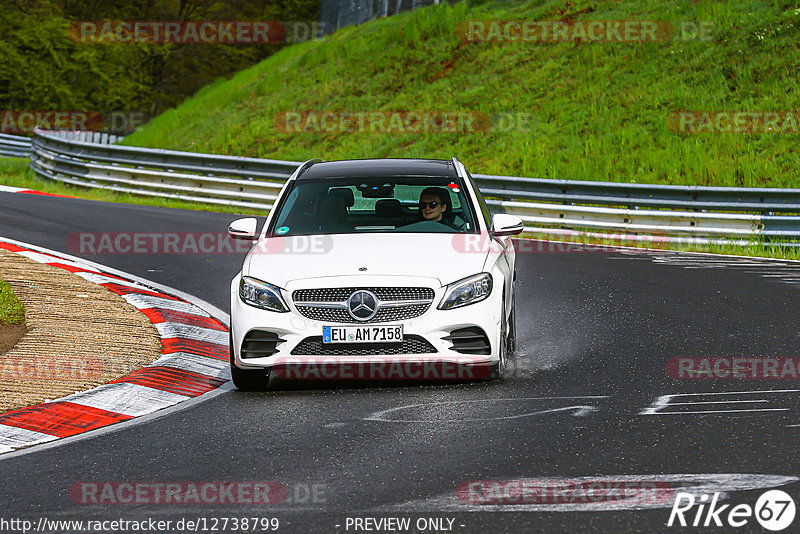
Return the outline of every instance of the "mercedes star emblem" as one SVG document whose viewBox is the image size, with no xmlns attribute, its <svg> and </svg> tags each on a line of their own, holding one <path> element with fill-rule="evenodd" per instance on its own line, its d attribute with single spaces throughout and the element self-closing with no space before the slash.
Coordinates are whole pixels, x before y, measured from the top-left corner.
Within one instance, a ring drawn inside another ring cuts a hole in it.
<svg viewBox="0 0 800 534">
<path fill-rule="evenodd" d="M 367 321 L 373 318 L 377 312 L 378 305 L 378 300 L 375 294 L 366 290 L 359 290 L 352 293 L 348 299 L 347 304 L 348 314 L 354 319 L 358 321 Z"/>
</svg>

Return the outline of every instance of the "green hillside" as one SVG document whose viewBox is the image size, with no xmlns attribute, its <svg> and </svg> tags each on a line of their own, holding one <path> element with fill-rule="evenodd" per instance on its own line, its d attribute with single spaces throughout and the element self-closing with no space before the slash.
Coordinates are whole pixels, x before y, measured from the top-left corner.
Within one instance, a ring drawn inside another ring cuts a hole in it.
<svg viewBox="0 0 800 534">
<path fill-rule="evenodd" d="M 797 158 L 800 123 L 792 129 L 791 115 L 780 115 L 779 127 L 746 133 L 675 131 L 674 113 L 685 111 L 734 112 L 791 112 L 800 109 L 796 67 L 800 62 L 800 10 L 797 2 L 659 0 L 619 1 L 536 1 L 442 4 L 342 30 L 324 40 L 291 46 L 229 79 L 207 87 L 175 109 L 167 111 L 125 141 L 131 145 L 293 160 L 380 157 L 459 157 L 474 172 L 553 178 L 713 185 L 799 187 Z M 595 20 L 656 21 L 677 30 L 671 37 L 655 42 L 593 42 L 571 39 L 564 42 L 470 42 L 463 38 L 464 21 L 489 19 L 585 23 Z M 448 133 L 318 131 L 286 132 L 281 114 L 310 112 L 462 112 L 493 121 L 489 130 Z M 497 130 L 498 116 L 528 117 L 528 125 Z M 695 38 L 694 27 L 704 28 L 707 38 Z"/>
</svg>

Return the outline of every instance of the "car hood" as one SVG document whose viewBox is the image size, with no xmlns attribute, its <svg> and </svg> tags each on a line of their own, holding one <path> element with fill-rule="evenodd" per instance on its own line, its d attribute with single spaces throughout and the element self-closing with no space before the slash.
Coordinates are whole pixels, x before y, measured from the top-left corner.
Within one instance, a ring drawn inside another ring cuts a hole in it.
<svg viewBox="0 0 800 534">
<path fill-rule="evenodd" d="M 289 282 L 301 279 L 361 275 L 435 278 L 443 285 L 482 271 L 488 252 L 466 249 L 462 244 L 471 236 L 463 234 L 402 234 L 375 233 L 314 236 L 276 237 L 259 240 L 247 256 L 243 268 L 243 275 L 253 277 L 285 288 Z"/>
</svg>

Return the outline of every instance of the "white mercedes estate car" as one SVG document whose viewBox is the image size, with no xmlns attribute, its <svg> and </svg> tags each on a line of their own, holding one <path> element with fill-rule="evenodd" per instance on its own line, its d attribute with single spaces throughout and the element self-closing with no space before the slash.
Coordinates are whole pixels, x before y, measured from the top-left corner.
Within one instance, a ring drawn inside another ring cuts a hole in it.
<svg viewBox="0 0 800 534">
<path fill-rule="evenodd" d="M 464 380 L 502 377 L 515 346 L 514 282 L 515 254 L 511 236 L 523 231 L 523 220 L 510 214 L 491 214 L 472 178 L 456 157 L 450 161 L 413 159 L 380 159 L 323 162 L 315 159 L 302 164 L 283 186 L 259 234 L 255 218 L 237 219 L 227 229 L 232 238 L 253 240 L 253 245 L 231 285 L 230 357 L 232 378 L 237 389 L 266 390 L 272 377 L 284 379 L 361 379 Z"/>
</svg>

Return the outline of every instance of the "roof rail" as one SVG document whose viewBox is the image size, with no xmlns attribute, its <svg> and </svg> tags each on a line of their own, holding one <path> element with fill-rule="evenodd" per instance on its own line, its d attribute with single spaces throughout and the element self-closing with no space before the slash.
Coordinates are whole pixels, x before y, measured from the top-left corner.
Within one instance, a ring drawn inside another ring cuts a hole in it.
<svg viewBox="0 0 800 534">
<path fill-rule="evenodd" d="M 289 179 L 290 180 L 298 178 L 299 176 L 314 164 L 317 163 L 324 162 L 324 160 L 317 158 L 313 158 L 315 159 L 310 159 L 302 163 L 292 174 Z"/>
</svg>

